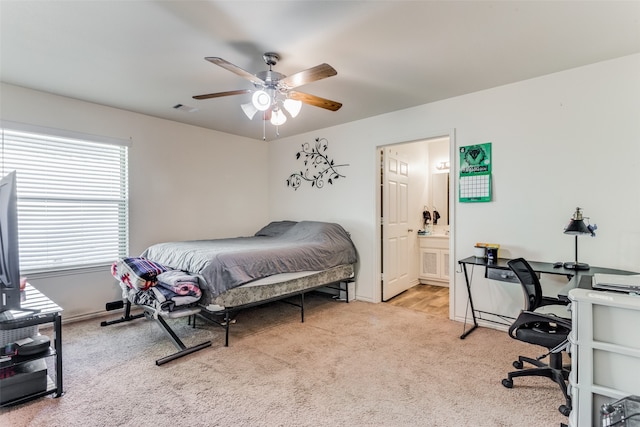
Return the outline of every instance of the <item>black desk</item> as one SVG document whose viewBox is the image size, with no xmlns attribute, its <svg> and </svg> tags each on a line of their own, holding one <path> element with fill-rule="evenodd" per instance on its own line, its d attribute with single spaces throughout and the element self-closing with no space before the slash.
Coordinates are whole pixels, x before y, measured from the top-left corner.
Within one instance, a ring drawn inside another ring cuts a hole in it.
<svg viewBox="0 0 640 427">
<path fill-rule="evenodd" d="M 607 274 L 618 274 L 622 275 L 633 274 L 639 274 L 630 271 L 591 266 L 589 270 L 579 270 L 567 269 L 563 267 L 554 268 L 554 263 L 533 261 L 528 261 L 534 271 L 541 274 L 550 274 L 566 276 L 568 280 L 567 284 L 558 291 L 558 300 L 569 302 L 568 293 L 571 289 L 578 287 L 585 288 L 591 288 L 591 279 L 594 273 Z M 484 258 L 480 258 L 472 256 L 457 261 L 462 267 L 468 292 L 468 298 L 472 314 L 473 326 L 467 331 L 465 321 L 465 330 L 459 338 L 463 339 L 474 330 L 478 327 L 476 313 L 481 311 L 475 309 L 472 296 L 470 279 L 467 269 L 467 265 L 476 265 L 485 267 L 485 272 L 484 277 L 487 277 L 489 269 L 504 270 L 510 270 L 507 263 L 511 259 L 499 258 L 495 261 L 491 262 Z M 487 313 L 499 317 L 504 318 L 506 317 L 493 313 Z"/>
<path fill-rule="evenodd" d="M 59 398 L 63 393 L 62 343 L 61 331 L 62 327 L 61 313 L 63 309 L 27 282 L 25 290 L 21 294 L 21 307 L 26 313 L 18 314 L 12 319 L 3 318 L 0 322 L 0 331 L 6 331 L 38 325 L 52 323 L 54 328 L 54 347 L 43 353 L 30 356 L 14 356 L 8 360 L 0 361 L 0 368 L 7 368 L 34 360 L 49 357 L 55 357 L 55 383 L 48 381 L 46 390 L 8 401 L 0 406 L 6 406 L 21 403 L 39 397 L 51 394 Z"/>
</svg>

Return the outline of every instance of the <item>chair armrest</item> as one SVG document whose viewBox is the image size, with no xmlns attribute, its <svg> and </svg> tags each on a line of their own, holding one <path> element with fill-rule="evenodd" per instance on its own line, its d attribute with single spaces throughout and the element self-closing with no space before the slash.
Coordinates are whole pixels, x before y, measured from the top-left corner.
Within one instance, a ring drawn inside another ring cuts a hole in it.
<svg viewBox="0 0 640 427">
<path fill-rule="evenodd" d="M 561 300 L 557 298 L 547 296 L 543 296 L 541 302 L 540 306 L 555 305 L 568 305 L 570 301 L 566 300 L 568 301 Z"/>
</svg>

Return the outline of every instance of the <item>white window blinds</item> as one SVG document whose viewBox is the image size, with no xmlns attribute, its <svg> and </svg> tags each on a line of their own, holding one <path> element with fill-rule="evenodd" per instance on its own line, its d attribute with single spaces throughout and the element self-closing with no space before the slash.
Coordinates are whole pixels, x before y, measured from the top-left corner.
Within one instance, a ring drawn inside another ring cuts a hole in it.
<svg viewBox="0 0 640 427">
<path fill-rule="evenodd" d="M 128 255 L 128 178 L 127 163 L 128 147 L 126 141 L 103 142 L 104 138 L 85 135 L 77 135 L 66 132 L 37 132 L 11 129 L 3 124 L 0 151 L 0 171 L 3 176 L 13 170 L 17 172 L 20 267 L 22 274 L 89 267 L 107 264 Z"/>
</svg>

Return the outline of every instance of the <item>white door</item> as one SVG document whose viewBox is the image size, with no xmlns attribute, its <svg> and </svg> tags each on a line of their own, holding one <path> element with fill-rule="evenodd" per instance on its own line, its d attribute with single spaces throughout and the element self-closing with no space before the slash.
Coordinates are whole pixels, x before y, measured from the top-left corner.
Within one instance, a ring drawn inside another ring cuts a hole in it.
<svg viewBox="0 0 640 427">
<path fill-rule="evenodd" d="M 408 162 L 398 157 L 397 153 L 391 148 L 385 148 L 383 152 L 382 179 L 382 245 L 383 249 L 382 264 L 382 299 L 385 301 L 397 295 L 410 287 L 409 274 L 409 231 L 408 215 L 409 173 Z"/>
</svg>

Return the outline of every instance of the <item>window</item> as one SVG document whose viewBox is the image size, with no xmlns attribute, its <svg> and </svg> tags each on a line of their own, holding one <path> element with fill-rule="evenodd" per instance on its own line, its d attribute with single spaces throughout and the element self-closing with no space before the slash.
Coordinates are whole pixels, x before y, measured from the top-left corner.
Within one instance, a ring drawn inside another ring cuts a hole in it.
<svg viewBox="0 0 640 427">
<path fill-rule="evenodd" d="M 127 159 L 129 142 L 57 130 L 3 122 L 0 146 L 0 172 L 2 176 L 13 170 L 17 171 L 20 266 L 22 274 L 59 270 L 64 270 L 106 265 L 128 254 L 128 182 Z"/>
</svg>

